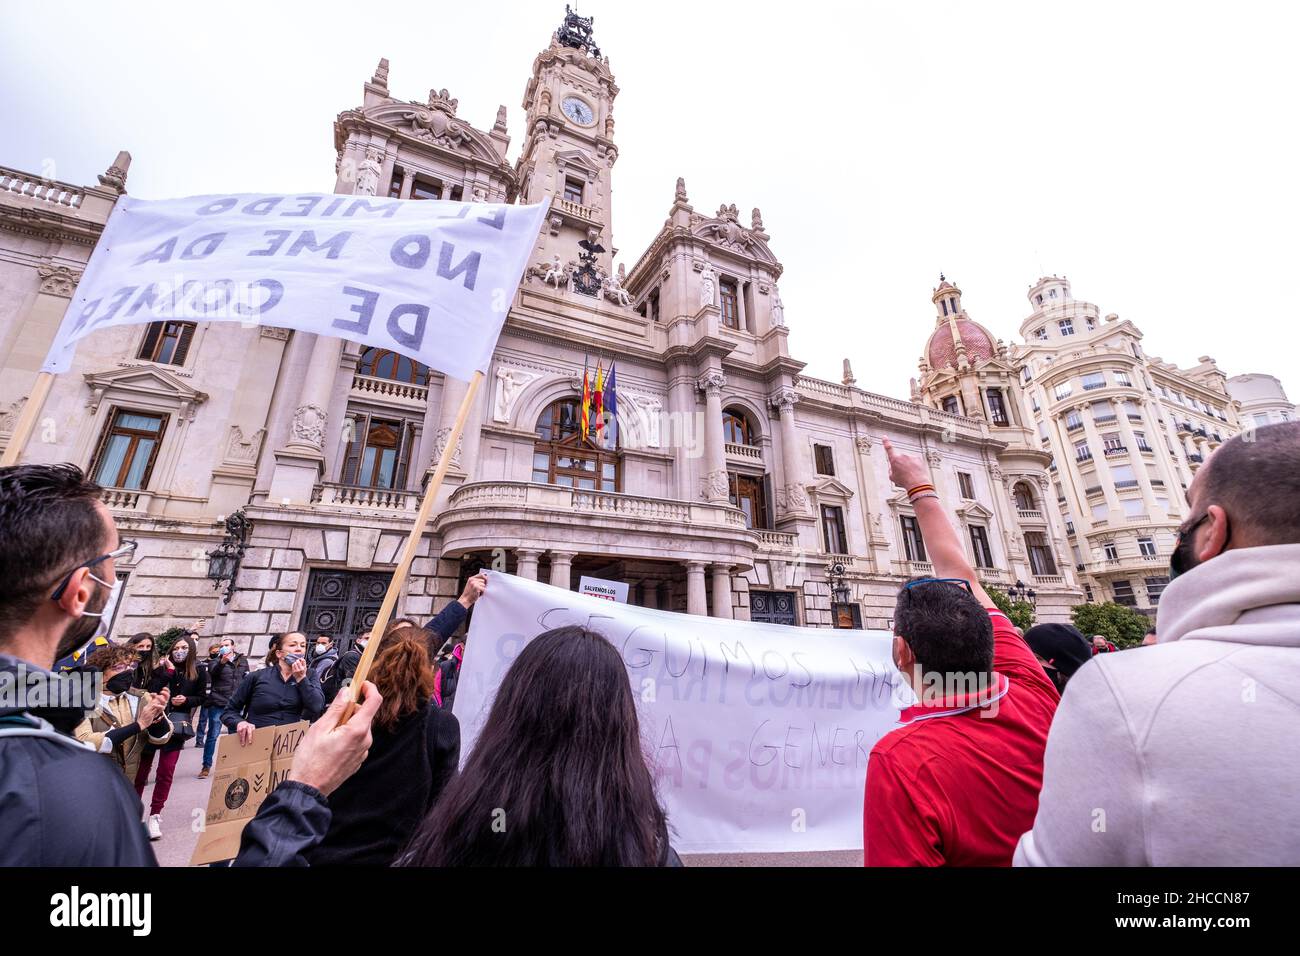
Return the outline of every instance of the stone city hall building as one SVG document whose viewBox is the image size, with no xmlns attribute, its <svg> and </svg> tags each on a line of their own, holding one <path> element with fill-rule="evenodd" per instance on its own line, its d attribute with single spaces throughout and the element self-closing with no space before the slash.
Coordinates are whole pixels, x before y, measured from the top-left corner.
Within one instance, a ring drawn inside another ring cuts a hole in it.
<svg viewBox="0 0 1300 956">
<path fill-rule="evenodd" d="M 1118 580 L 1161 575 L 1194 459 L 1236 428 L 1236 406 L 1212 366 L 1183 373 L 1128 347 L 1141 336 L 1129 323 L 1100 322 L 1064 344 L 1052 306 L 1042 305 L 1022 327 L 1028 344 L 1009 350 L 965 314 L 957 288 L 943 281 L 931 297 L 938 316 L 910 402 L 858 389 L 846 364 L 842 383 L 809 378 L 788 349 L 778 261 L 758 210 L 743 219 L 734 204 L 697 212 L 679 179 L 663 227 L 637 259 L 616 266 L 610 185 L 619 154 L 612 111 L 619 88 L 585 21 L 571 15 L 535 60 L 524 90 L 525 139 L 512 160 L 504 105 L 485 130 L 467 123 L 445 89 L 417 103 L 393 96 L 382 60 L 357 106 L 336 118 L 337 192 L 402 198 L 531 203 L 552 203 L 397 612 L 420 619 L 455 597 L 468 574 L 485 565 L 571 589 L 583 574 L 626 582 L 639 606 L 809 626 L 888 626 L 899 582 L 932 569 L 910 505 L 889 480 L 880 438 L 926 458 L 985 582 L 1035 590 L 1040 620 L 1063 620 L 1089 587 L 1096 598 L 1123 597 Z M 328 337 L 227 323 L 160 322 L 102 330 L 79 344 L 73 370 L 57 379 L 23 461 L 74 461 L 98 480 L 123 536 L 139 542 L 111 628 L 121 636 L 205 618 L 258 654 L 272 633 L 294 629 L 351 638 L 372 622 L 421 496 L 467 387 L 404 357 Z M 0 167 L 0 447 L 7 440 L 101 228 L 126 183 L 130 157 L 124 152 L 94 186 L 79 187 Z M 583 438 L 578 427 L 584 366 L 617 361 L 619 420 L 608 437 Z M 1101 408 L 1079 399 L 1097 373 L 1107 380 Z M 1170 409 L 1148 386 L 1174 391 L 1192 404 Z M 1051 278 L 1034 287 L 1069 297 L 1069 284 Z M 1150 584 L 1132 587 L 1144 605 L 1158 596 Z M 1089 440 L 1090 459 L 1075 456 L 1076 434 Z"/>
</svg>

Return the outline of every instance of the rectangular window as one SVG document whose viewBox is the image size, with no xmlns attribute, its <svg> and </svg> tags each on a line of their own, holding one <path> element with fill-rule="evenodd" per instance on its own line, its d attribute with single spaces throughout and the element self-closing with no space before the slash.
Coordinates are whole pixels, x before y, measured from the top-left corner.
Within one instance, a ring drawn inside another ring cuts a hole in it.
<svg viewBox="0 0 1300 956">
<path fill-rule="evenodd" d="M 1149 452 L 1152 450 L 1148 443 L 1144 432 L 1139 431 L 1135 431 L 1134 436 L 1138 449 L 1144 452 Z"/>
<path fill-rule="evenodd" d="M 566 178 L 564 183 L 563 198 L 567 201 L 578 204 L 582 204 L 584 191 L 582 181 L 572 178 Z"/>
<path fill-rule="evenodd" d="M 1074 431 L 1083 427 L 1084 425 L 1081 413 L 1077 410 L 1071 410 L 1066 417 L 1066 425 L 1068 431 Z"/>
<path fill-rule="evenodd" d="M 727 328 L 736 329 L 740 327 L 737 286 L 734 280 L 723 278 L 719 284 L 719 289 L 722 324 Z"/>
<path fill-rule="evenodd" d="M 1037 576 L 1054 575 L 1058 574 L 1051 548 L 1044 532 L 1029 531 L 1024 533 L 1024 538 L 1029 557 L 1032 572 Z"/>
<path fill-rule="evenodd" d="M 1084 390 L 1090 390 L 1105 387 L 1106 383 L 1104 373 L 1100 372 L 1088 373 L 1082 376 L 1082 383 Z"/>
<path fill-rule="evenodd" d="M 1142 517 L 1146 515 L 1146 507 L 1143 498 L 1125 498 L 1122 502 L 1124 512 L 1127 517 Z"/>
<path fill-rule="evenodd" d="M 1046 340 L 1048 337 L 1048 333 L 1045 327 L 1039 327 L 1034 332 L 1034 337 L 1038 340 Z"/>
<path fill-rule="evenodd" d="M 1156 546 L 1154 540 L 1148 537 L 1139 537 L 1138 542 L 1139 550 L 1141 555 L 1150 557 L 1157 554 Z"/>
<path fill-rule="evenodd" d="M 393 172 L 388 193 L 389 198 L 400 198 L 404 175 L 402 170 L 398 167 L 394 166 Z"/>
<path fill-rule="evenodd" d="M 1095 401 L 1091 403 L 1092 416 L 1095 422 L 1106 422 L 1115 421 L 1117 417 L 1114 407 L 1109 401 Z"/>
<path fill-rule="evenodd" d="M 1090 509 L 1092 521 L 1098 523 L 1106 521 L 1108 517 L 1108 506 L 1104 501 L 1093 504 Z"/>
<path fill-rule="evenodd" d="M 1076 460 L 1081 462 L 1091 460 L 1092 454 L 1090 449 L 1086 440 L 1081 440 L 1074 443 L 1074 447 L 1076 452 Z"/>
<path fill-rule="evenodd" d="M 1131 386 L 1131 380 L 1126 371 L 1118 370 L 1114 372 L 1116 384 L 1120 386 Z"/>
<path fill-rule="evenodd" d="M 1036 412 L 1040 410 L 1040 403 L 1036 391 L 1030 393 L 1031 406 L 1032 410 Z"/>
<path fill-rule="evenodd" d="M 120 409 L 115 409 L 100 446 L 95 465 L 91 470 L 97 483 L 108 488 L 141 489 L 147 487 L 167 420 L 163 416 Z"/>
<path fill-rule="evenodd" d="M 1104 556 L 1105 560 L 1110 561 L 1118 560 L 1117 545 L 1113 542 L 1106 542 L 1103 546 Z"/>
<path fill-rule="evenodd" d="M 1147 577 L 1144 580 L 1150 604 L 1154 606 L 1158 605 L 1160 596 L 1169 582 L 1168 576 Z"/>
<path fill-rule="evenodd" d="M 956 415 L 960 414 L 958 399 L 954 396 L 947 396 L 942 401 L 942 407 L 945 412 Z"/>
<path fill-rule="evenodd" d="M 351 417 L 354 440 L 349 444 L 342 473 L 342 483 L 350 486 L 397 490 L 406 490 L 410 458 L 414 443 L 414 423 L 376 418 L 358 412 Z"/>
<path fill-rule="evenodd" d="M 926 561 L 926 556 L 924 544 L 917 520 L 914 516 L 900 515 L 900 522 L 906 558 L 910 561 Z"/>
<path fill-rule="evenodd" d="M 1103 446 L 1105 453 L 1109 454 L 1126 450 L 1121 437 L 1119 433 L 1103 433 L 1101 437 L 1103 441 Z"/>
<path fill-rule="evenodd" d="M 1070 382 L 1066 381 L 1055 386 L 1054 392 L 1056 399 L 1061 400 L 1069 397 L 1072 393 L 1072 387 Z"/>
<path fill-rule="evenodd" d="M 821 444 L 814 444 L 814 453 L 816 473 L 820 475 L 831 476 L 835 475 L 833 456 L 833 451 L 830 446 Z"/>
<path fill-rule="evenodd" d="M 999 426 L 1006 426 L 1010 424 L 1001 389 L 987 389 L 986 394 L 986 399 L 993 424 Z"/>
<path fill-rule="evenodd" d="M 649 300 L 649 318 L 656 323 L 660 320 L 660 299 L 659 290 L 655 289 L 650 293 Z"/>
<path fill-rule="evenodd" d="M 821 510 L 825 550 L 829 553 L 840 554 L 848 553 L 843 513 L 843 509 L 837 506 L 822 505 Z"/>
<path fill-rule="evenodd" d="M 411 196 L 411 200 L 440 200 L 442 197 L 442 189 L 440 185 L 421 180 L 418 178 L 413 181 Z"/>
<path fill-rule="evenodd" d="M 1115 603 L 1131 607 L 1136 605 L 1136 598 L 1133 591 L 1131 581 L 1125 580 L 1118 580 L 1112 583 Z"/>
<path fill-rule="evenodd" d="M 972 476 L 969 473 L 959 472 L 957 474 L 961 496 L 966 499 L 975 499 Z"/>
<path fill-rule="evenodd" d="M 161 321 L 148 324 L 142 344 L 137 357 L 141 359 L 180 366 L 184 364 L 196 327 L 195 322 Z"/>
<path fill-rule="evenodd" d="M 993 568 L 994 566 L 986 530 L 983 526 L 972 525 L 969 529 L 975 566 L 982 568 Z"/>
<path fill-rule="evenodd" d="M 1068 318 L 1059 320 L 1058 326 L 1062 336 L 1070 336 L 1074 334 L 1074 329 L 1072 319 Z"/>
<path fill-rule="evenodd" d="M 766 477 L 743 475 L 732 473 L 729 476 L 729 491 L 730 503 L 744 512 L 747 528 L 771 529 L 768 513 L 767 502 Z"/>
<path fill-rule="evenodd" d="M 1085 597 L 1087 602 L 1092 603 L 1094 599 L 1092 589 L 1090 585 L 1086 584 L 1084 585 Z"/>
</svg>

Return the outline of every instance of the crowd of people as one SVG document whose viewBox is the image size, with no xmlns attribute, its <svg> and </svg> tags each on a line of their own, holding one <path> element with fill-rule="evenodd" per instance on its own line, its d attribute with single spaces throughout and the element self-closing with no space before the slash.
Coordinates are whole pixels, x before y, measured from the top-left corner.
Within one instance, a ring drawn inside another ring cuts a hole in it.
<svg viewBox="0 0 1300 956">
<path fill-rule="evenodd" d="M 0 865 L 148 865 L 183 747 L 202 749 L 201 778 L 210 775 L 222 730 L 246 747 L 259 728 L 310 721 L 288 776 L 246 826 L 234 865 L 679 865 L 670 823 L 643 752 L 636 704 L 620 654 L 601 634 L 575 625 L 546 631 L 528 643 L 508 669 L 462 769 L 460 726 L 452 711 L 467 615 L 488 584 L 480 573 L 431 621 L 396 620 L 387 625 L 351 718 L 343 720 L 368 634 L 341 649 L 330 635 L 278 634 L 256 669 L 230 639 L 203 639 L 203 621 L 164 647 L 155 635 L 138 634 L 117 645 L 98 632 L 116 580 L 115 561 L 135 548 L 121 539 L 96 485 L 70 464 L 0 468 L 0 673 L 95 674 L 99 696 L 86 708 L 59 702 L 0 708 Z M 1300 823 L 1289 807 L 1297 777 L 1289 761 L 1276 759 L 1300 728 L 1294 700 L 1300 681 L 1300 422 L 1263 427 L 1225 443 L 1195 475 L 1155 629 L 1131 652 L 1064 624 L 1040 624 L 1021 633 L 983 590 L 923 461 L 884 444 L 893 482 L 907 494 L 935 572 L 903 583 L 896 600 L 892 656 L 917 699 L 870 751 L 863 800 L 864 862 L 869 865 L 1224 865 L 1300 862 Z M 153 773 L 147 814 L 141 802 Z"/>
</svg>

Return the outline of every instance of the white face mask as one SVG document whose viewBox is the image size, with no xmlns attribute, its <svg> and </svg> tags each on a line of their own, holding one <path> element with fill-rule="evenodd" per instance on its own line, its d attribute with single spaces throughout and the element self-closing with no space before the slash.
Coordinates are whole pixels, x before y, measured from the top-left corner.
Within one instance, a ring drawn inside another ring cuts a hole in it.
<svg viewBox="0 0 1300 956">
<path fill-rule="evenodd" d="M 179 662 L 184 661 L 188 655 L 188 649 L 184 647 L 179 647 L 172 652 L 173 659 Z"/>
<path fill-rule="evenodd" d="M 111 583 L 100 578 L 92 572 L 88 572 L 88 576 L 96 582 L 108 588 L 110 593 L 101 611 L 95 613 L 84 609 L 81 616 L 101 618 L 101 630 L 103 630 L 103 618 L 115 607 L 122 588 L 122 581 L 118 579 Z M 99 636 L 98 630 L 94 636 Z"/>
<path fill-rule="evenodd" d="M 326 652 L 329 648 L 329 644 L 316 644 L 316 650 L 318 654 L 322 654 Z"/>
</svg>

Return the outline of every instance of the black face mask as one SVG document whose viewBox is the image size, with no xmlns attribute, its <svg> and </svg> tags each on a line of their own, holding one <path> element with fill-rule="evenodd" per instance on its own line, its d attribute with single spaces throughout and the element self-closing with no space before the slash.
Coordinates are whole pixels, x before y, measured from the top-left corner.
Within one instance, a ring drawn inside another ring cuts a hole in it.
<svg viewBox="0 0 1300 956">
<path fill-rule="evenodd" d="M 142 662 L 146 661 L 150 656 L 152 652 L 150 651 L 138 651 L 137 654 L 138 659 Z"/>
<path fill-rule="evenodd" d="M 1175 548 L 1171 554 L 1170 563 L 1170 577 L 1171 581 L 1202 563 L 1196 556 L 1192 543 L 1192 536 L 1196 528 L 1211 516 L 1208 512 L 1184 530 L 1179 531 Z M 1230 528 L 1229 533 L 1224 542 L 1225 551 L 1230 538 Z"/>
<path fill-rule="evenodd" d="M 130 689 L 133 675 L 130 671 L 126 671 L 115 676 L 106 681 L 104 686 L 108 692 L 116 696 Z"/>
</svg>

